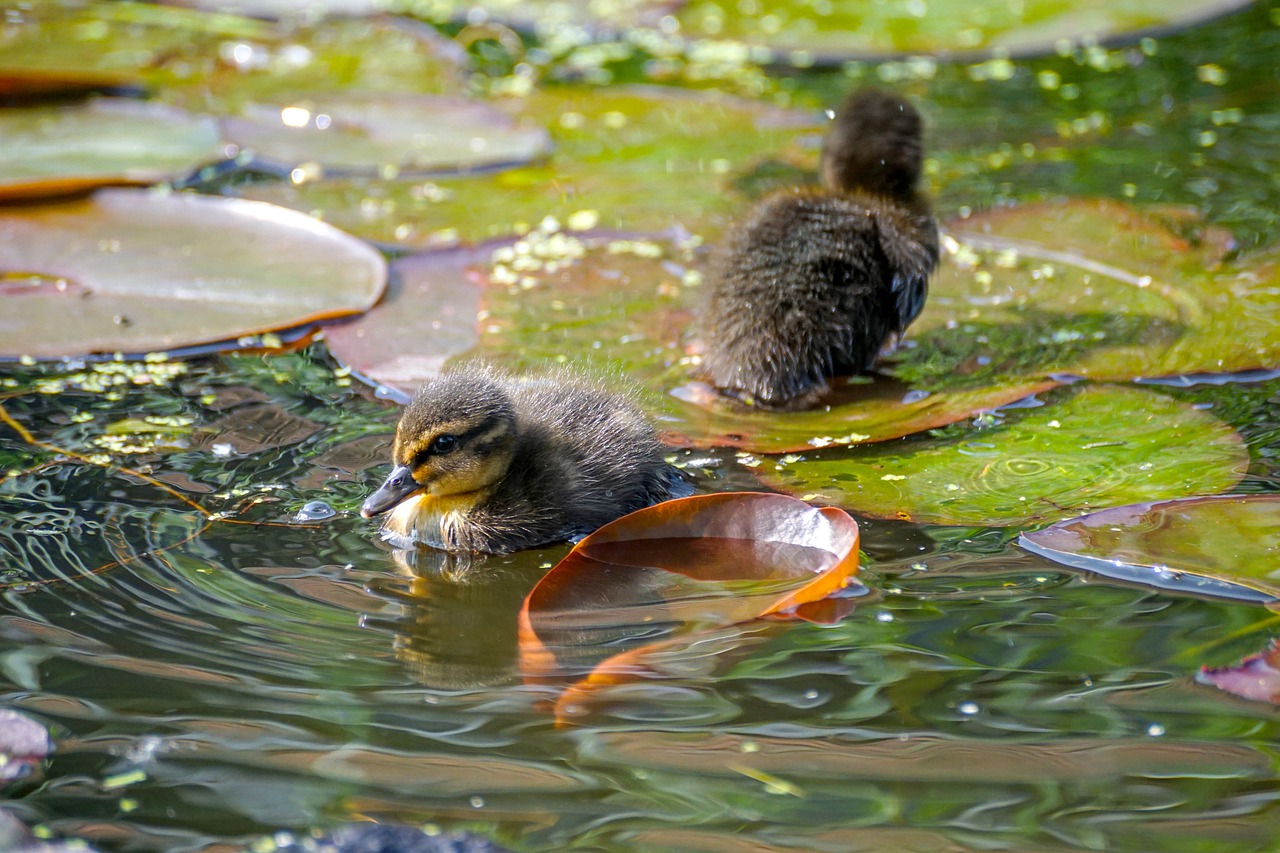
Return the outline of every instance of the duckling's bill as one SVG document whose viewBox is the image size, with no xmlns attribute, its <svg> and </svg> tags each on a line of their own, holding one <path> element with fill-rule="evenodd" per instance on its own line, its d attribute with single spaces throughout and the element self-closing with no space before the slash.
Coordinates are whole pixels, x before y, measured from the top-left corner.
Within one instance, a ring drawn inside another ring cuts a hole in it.
<svg viewBox="0 0 1280 853">
<path fill-rule="evenodd" d="M 408 466 L 398 465 L 390 473 L 383 483 L 362 505 L 360 513 L 363 518 L 370 518 L 379 515 L 391 509 L 404 500 L 425 487 L 416 482 Z"/>
</svg>

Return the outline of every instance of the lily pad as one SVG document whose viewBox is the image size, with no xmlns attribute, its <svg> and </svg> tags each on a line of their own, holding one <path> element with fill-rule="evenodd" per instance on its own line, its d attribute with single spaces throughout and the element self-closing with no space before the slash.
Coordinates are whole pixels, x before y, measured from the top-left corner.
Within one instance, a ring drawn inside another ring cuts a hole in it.
<svg viewBox="0 0 1280 853">
<path fill-rule="evenodd" d="M 412 394 L 421 383 L 437 376 L 448 359 L 471 349 L 478 343 L 477 318 L 481 308 L 480 289 L 473 270 L 488 262 L 493 246 L 463 247 L 399 258 L 391 264 L 388 289 L 382 301 L 364 315 L 326 329 L 326 342 L 332 355 L 366 381 L 390 387 L 405 394 Z"/>
<path fill-rule="evenodd" d="M 959 437 L 921 439 L 896 445 L 810 455 L 761 467 L 758 473 L 781 490 L 827 500 L 872 516 L 927 523 L 996 526 L 1037 524 L 1071 517 L 1107 506 L 1224 492 L 1241 480 L 1248 466 L 1248 452 L 1238 433 L 1212 415 L 1148 390 L 1115 386 L 1085 386 L 1066 390 L 1050 406 L 1007 413 L 1007 422 Z"/>
<path fill-rule="evenodd" d="M 528 593 L 520 615 L 520 666 L 528 681 L 557 681 L 590 668 L 589 674 L 562 697 L 556 711 L 560 717 L 600 686 L 619 683 L 646 671 L 644 658 L 720 628 L 765 617 L 800 618 L 830 615 L 826 610 L 805 611 L 852 584 L 857 567 L 859 534 L 856 522 L 840 509 L 813 507 L 785 496 L 759 493 L 727 493 L 676 499 L 631 514 L 605 526 L 582 541 Z M 633 649 L 614 653 L 630 638 Z M 591 667 L 584 662 L 608 657 Z"/>
<path fill-rule="evenodd" d="M 0 112 L 0 134 L 7 142 L 0 154 L 0 199 L 64 195 L 112 184 L 150 184 L 182 177 L 199 166 L 225 157 L 215 121 L 167 106 L 128 99 L 97 99 L 71 106 L 9 108 Z"/>
<path fill-rule="evenodd" d="M 949 224 L 948 256 L 932 282 L 928 304 L 909 332 L 912 348 L 900 352 L 893 372 L 904 380 L 924 385 L 979 384 L 1014 375 L 1071 374 L 1106 380 L 1248 370 L 1280 363 L 1280 320 L 1275 294 L 1280 277 L 1280 258 L 1273 254 L 1241 260 L 1226 259 L 1232 242 L 1225 232 L 1203 227 L 1180 211 L 1141 211 L 1119 203 L 1099 200 L 1069 200 L 1003 208 Z"/>
<path fill-rule="evenodd" d="M 696 0 L 675 14 L 682 34 L 689 38 L 725 40 L 766 48 L 798 65 L 837 65 L 854 58 L 923 53 L 963 55 L 998 51 L 1004 55 L 1033 55 L 1051 53 L 1062 39 L 1074 42 L 1131 39 L 1157 28 L 1186 27 L 1248 5 L 1242 0 L 1208 3 L 1191 0 L 1136 0 L 1122 4 L 1091 0 L 1065 4 L 1052 0 L 983 4 L 932 0 L 922 2 L 861 4 L 821 4 L 805 0 L 765 0 L 747 6 Z"/>
<path fill-rule="evenodd" d="M 266 23 L 232 15 L 205 13 L 140 3 L 91 0 L 74 3 L 37 3 L 15 12 L 0 32 L 0 95 L 43 95 L 146 85 L 163 78 L 166 64 L 196 61 L 203 51 L 214 56 L 221 40 L 239 38 L 271 38 L 275 30 Z"/>
<path fill-rule="evenodd" d="M 293 98 L 287 103 L 248 105 L 241 116 L 225 119 L 223 126 L 225 137 L 253 155 L 257 162 L 288 172 L 299 166 L 317 165 L 325 172 L 384 175 L 389 168 L 397 173 L 454 172 L 518 165 L 546 157 L 551 143 L 545 130 L 529 123 L 512 121 L 506 114 L 480 102 L 439 96 L 351 94 Z"/>
<path fill-rule="evenodd" d="M 1202 668 L 1196 679 L 1243 698 L 1280 705 L 1280 641 L 1272 640 L 1268 647 L 1258 654 L 1249 656 L 1235 665 L 1227 667 Z"/>
<path fill-rule="evenodd" d="M 1266 601 L 1280 598 L 1280 496 L 1270 494 L 1186 498 L 1110 508 L 1020 535 L 1020 546 L 1063 564 L 1131 581 L 1195 592 L 1199 586 L 1208 594 L 1231 595 L 1233 586 L 1237 591 L 1235 597 L 1257 590 Z M 1203 578 L 1223 583 L 1203 585 Z"/>
<path fill-rule="evenodd" d="M 282 329 L 365 311 L 376 302 L 386 283 L 386 265 L 381 255 L 367 245 L 302 214 L 257 202 L 140 190 L 102 190 L 86 200 L 58 205 L 31 205 L 0 210 L 0 298 L 7 306 L 0 314 L 0 357 L 52 358 L 114 352 L 143 353 L 222 341 Z"/>
<path fill-rule="evenodd" d="M 981 412 L 993 410 L 1058 386 L 1055 380 L 1021 380 L 967 390 L 928 392 L 914 390 L 888 377 L 877 376 L 869 381 L 840 384 L 813 409 L 791 412 L 775 412 L 727 400 L 705 385 L 695 382 L 675 390 L 678 402 L 663 410 L 663 423 L 668 443 L 701 447 L 733 447 L 756 453 L 780 453 L 809 451 L 824 447 L 881 442 L 955 423 Z"/>
<path fill-rule="evenodd" d="M 747 170 L 753 161 L 764 156 L 815 160 L 821 116 L 720 95 L 649 87 L 598 88 L 566 85 L 492 102 L 519 120 L 547 126 L 555 150 L 548 162 L 487 175 L 373 182 L 367 179 L 335 179 L 293 184 L 262 184 L 236 188 L 237 194 L 310 212 L 354 234 L 379 243 L 427 247 L 460 240 L 476 242 L 517 233 L 551 216 L 567 224 L 576 213 L 594 212 L 602 228 L 654 233 L 678 226 L 689 230 L 716 229 L 745 202 L 731 189 L 734 175 Z"/>
</svg>

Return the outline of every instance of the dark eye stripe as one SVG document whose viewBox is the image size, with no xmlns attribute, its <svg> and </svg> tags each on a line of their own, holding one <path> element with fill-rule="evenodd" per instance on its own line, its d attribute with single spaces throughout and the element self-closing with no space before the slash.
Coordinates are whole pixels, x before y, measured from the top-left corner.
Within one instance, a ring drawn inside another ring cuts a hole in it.
<svg viewBox="0 0 1280 853">
<path fill-rule="evenodd" d="M 487 418 L 476 426 L 463 432 L 455 434 L 456 441 L 450 449 L 451 454 L 461 448 L 477 437 L 502 425 L 502 420 L 496 415 Z M 444 455 L 433 450 L 430 442 L 426 446 L 416 451 L 411 467 L 416 467 L 427 461 L 431 456 Z M 491 445 L 488 443 L 479 449 L 486 450 L 490 449 Z M 504 430 L 502 435 L 506 435 Z"/>
</svg>

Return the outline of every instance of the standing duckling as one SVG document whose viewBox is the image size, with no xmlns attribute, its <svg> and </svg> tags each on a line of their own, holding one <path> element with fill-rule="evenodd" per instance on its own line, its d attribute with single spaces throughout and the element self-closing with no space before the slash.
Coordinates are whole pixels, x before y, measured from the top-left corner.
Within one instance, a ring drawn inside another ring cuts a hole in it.
<svg viewBox="0 0 1280 853">
<path fill-rule="evenodd" d="M 679 473 L 664 460 L 665 447 L 646 418 L 631 404 L 584 377 L 517 379 L 478 366 L 457 367 L 421 387 L 404 411 L 397 427 L 393 450 L 394 467 L 383 484 L 362 504 L 361 515 L 367 518 L 391 511 L 383 526 L 383 536 L 401 548 L 421 543 L 450 551 L 502 553 L 584 535 L 625 514 L 674 496 L 685 484 Z"/>
<path fill-rule="evenodd" d="M 938 232 L 927 201 L 916 189 L 922 164 L 921 120 L 917 111 L 902 98 L 876 90 L 862 90 L 845 100 L 824 142 L 821 160 L 821 188 L 783 190 L 764 199 L 732 230 L 717 265 L 700 320 L 705 346 L 701 368 L 711 383 L 729 395 L 770 407 L 798 407 L 810 403 L 827 388 L 828 377 L 869 371 L 889 337 L 900 335 L 924 307 L 928 278 L 938 262 Z"/>
</svg>

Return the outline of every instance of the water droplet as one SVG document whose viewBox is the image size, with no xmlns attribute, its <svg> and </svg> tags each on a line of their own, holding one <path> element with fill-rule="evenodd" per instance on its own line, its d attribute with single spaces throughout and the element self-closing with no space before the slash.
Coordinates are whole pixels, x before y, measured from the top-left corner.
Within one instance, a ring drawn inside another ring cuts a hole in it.
<svg viewBox="0 0 1280 853">
<path fill-rule="evenodd" d="M 886 623 L 894 621 L 894 617 L 892 613 L 886 612 L 878 612 L 875 617 L 878 622 Z"/>
<path fill-rule="evenodd" d="M 978 714 L 981 708 L 974 702 L 969 701 L 960 704 L 957 709 L 960 713 L 970 716 Z"/>
<path fill-rule="evenodd" d="M 1165 728 L 1161 725 L 1157 723 L 1152 723 L 1147 728 L 1147 733 L 1149 736 L 1156 737 L 1162 736 L 1165 732 Z"/>
</svg>

